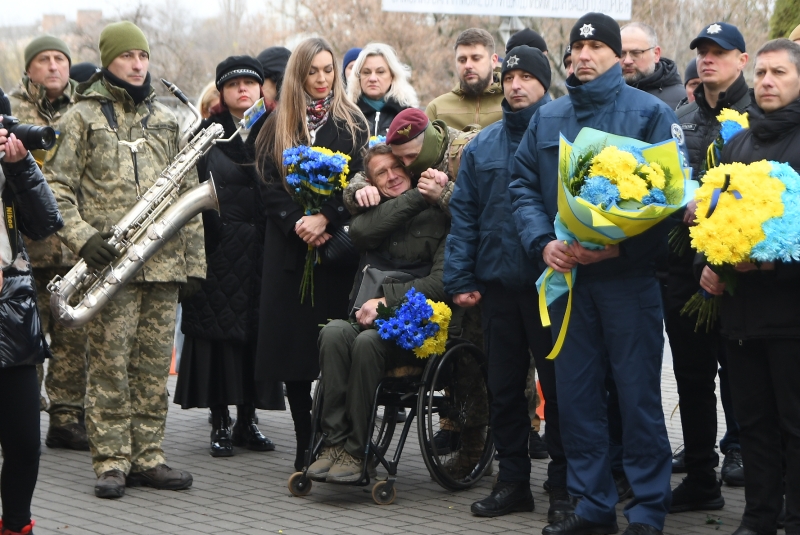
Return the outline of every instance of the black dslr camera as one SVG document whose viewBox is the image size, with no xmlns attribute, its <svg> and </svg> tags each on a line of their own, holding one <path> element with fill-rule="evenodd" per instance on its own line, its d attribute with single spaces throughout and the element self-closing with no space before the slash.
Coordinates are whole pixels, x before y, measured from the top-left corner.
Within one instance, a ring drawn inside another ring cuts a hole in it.
<svg viewBox="0 0 800 535">
<path fill-rule="evenodd" d="M 38 150 L 36 149 L 49 150 L 54 146 L 56 141 L 56 136 L 55 131 L 52 127 L 46 126 L 38 126 L 23 124 L 15 117 L 8 115 L 0 115 L 0 129 L 6 129 L 9 135 L 13 133 L 22 143 L 26 149 L 31 150 Z"/>
</svg>

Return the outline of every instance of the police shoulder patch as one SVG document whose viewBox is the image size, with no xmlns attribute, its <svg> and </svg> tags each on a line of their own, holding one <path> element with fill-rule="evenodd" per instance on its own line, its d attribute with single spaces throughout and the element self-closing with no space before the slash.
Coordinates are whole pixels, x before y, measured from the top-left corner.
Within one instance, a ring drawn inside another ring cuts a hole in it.
<svg viewBox="0 0 800 535">
<path fill-rule="evenodd" d="M 682 126 L 675 123 L 671 124 L 671 134 L 673 138 L 677 141 L 680 146 L 684 143 L 684 136 Z"/>
</svg>

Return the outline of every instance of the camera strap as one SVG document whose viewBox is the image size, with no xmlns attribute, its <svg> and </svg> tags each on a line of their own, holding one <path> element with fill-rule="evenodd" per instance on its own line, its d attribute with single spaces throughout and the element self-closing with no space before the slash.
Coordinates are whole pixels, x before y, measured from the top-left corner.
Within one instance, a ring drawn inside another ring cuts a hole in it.
<svg viewBox="0 0 800 535">
<path fill-rule="evenodd" d="M 7 233 L 12 254 L 11 258 L 12 260 L 16 258 L 19 251 L 19 235 L 17 227 L 17 223 L 15 207 L 13 202 L 7 204 L 4 199 L 2 203 L 3 207 L 3 211 Z"/>
</svg>

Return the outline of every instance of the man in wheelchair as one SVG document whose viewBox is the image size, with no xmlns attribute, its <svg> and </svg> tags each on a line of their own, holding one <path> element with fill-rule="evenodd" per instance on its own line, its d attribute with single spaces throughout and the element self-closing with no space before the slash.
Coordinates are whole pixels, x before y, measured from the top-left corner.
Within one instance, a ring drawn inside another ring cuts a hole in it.
<svg viewBox="0 0 800 535">
<path fill-rule="evenodd" d="M 396 278 L 388 278 L 378 285 L 374 297 L 353 306 L 355 323 L 345 320 L 333 320 L 322 329 L 319 338 L 321 379 L 324 396 L 320 424 L 324 439 L 324 445 L 317 460 L 308 468 L 307 475 L 311 480 L 344 483 L 357 482 L 361 477 L 370 430 L 368 429 L 375 389 L 388 370 L 399 367 L 425 365 L 413 353 L 381 338 L 374 326 L 379 302 L 391 307 L 400 303 L 405 293 L 413 287 L 435 301 L 447 301 L 442 282 L 445 242 L 450 224 L 449 217 L 437 206 L 436 199 L 426 188 L 427 181 L 446 180 L 441 172 L 430 169 L 422 173 L 419 184 L 413 185 L 408 171 L 385 143 L 371 147 L 363 161 L 369 184 L 380 197 L 380 203 L 366 212 L 354 217 L 350 226 L 350 238 L 363 256 L 351 297 L 353 301 L 365 287 L 362 280 L 366 266 L 411 274 L 402 283 Z"/>
</svg>

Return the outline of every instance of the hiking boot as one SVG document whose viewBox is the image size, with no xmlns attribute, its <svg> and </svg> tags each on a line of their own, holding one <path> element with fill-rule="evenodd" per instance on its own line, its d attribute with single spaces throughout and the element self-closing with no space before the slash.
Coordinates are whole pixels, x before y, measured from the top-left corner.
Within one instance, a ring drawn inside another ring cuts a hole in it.
<svg viewBox="0 0 800 535">
<path fill-rule="evenodd" d="M 723 508 L 725 504 L 724 499 L 721 494 L 720 483 L 716 481 L 712 486 L 702 486 L 692 481 L 687 476 L 672 492 L 672 500 L 670 509 L 670 513 L 676 513 L 699 510 L 718 510 Z"/>
<path fill-rule="evenodd" d="M 101 498 L 109 498 L 107 499 L 119 498 L 124 495 L 126 483 L 126 476 L 122 471 L 114 469 L 104 472 L 98 476 L 94 489 L 96 497 Z"/>
<path fill-rule="evenodd" d="M 35 524 L 35 520 L 31 520 L 29 524 L 25 526 L 19 531 L 13 531 L 3 526 L 2 520 L 0 520 L 0 535 L 34 535 L 32 530 Z"/>
<path fill-rule="evenodd" d="M 70 449 L 80 451 L 89 451 L 89 444 L 85 425 L 77 422 L 73 422 L 64 426 L 57 426 L 51 423 L 46 438 L 45 443 L 48 448 L 59 448 Z"/>
<path fill-rule="evenodd" d="M 434 434 L 432 441 L 438 455 L 445 455 L 457 450 L 459 443 L 460 433 L 456 431 L 441 429 Z"/>
<path fill-rule="evenodd" d="M 132 472 L 128 475 L 127 482 L 128 487 L 148 486 L 154 488 L 164 490 L 183 490 L 192 486 L 193 478 L 191 474 L 185 471 L 171 468 L 165 464 L 160 465 L 142 472 Z"/>
<path fill-rule="evenodd" d="M 574 513 L 577 500 L 570 495 L 565 487 L 557 487 L 550 490 L 549 501 L 550 504 L 547 515 L 547 522 L 551 524 L 565 520 L 570 515 Z"/>
<path fill-rule="evenodd" d="M 735 448 L 730 450 L 725 454 L 721 470 L 721 478 L 727 485 L 735 487 L 743 487 L 745 484 L 743 468 L 743 463 L 740 449 Z"/>
<path fill-rule="evenodd" d="M 529 436 L 529 457 L 532 459 L 547 459 L 549 456 L 547 445 L 543 438 L 539 434 L 538 432 L 531 428 Z"/>
<path fill-rule="evenodd" d="M 323 446 L 323 447 L 316 461 L 310 465 L 306 473 L 307 477 L 313 481 L 325 482 L 329 471 L 343 451 L 343 446 L 340 444 L 332 446 Z"/>
<path fill-rule="evenodd" d="M 333 465 L 329 470 L 325 481 L 333 483 L 351 483 L 358 482 L 361 478 L 364 466 L 364 460 L 355 457 L 342 448 L 342 452 Z"/>
</svg>

